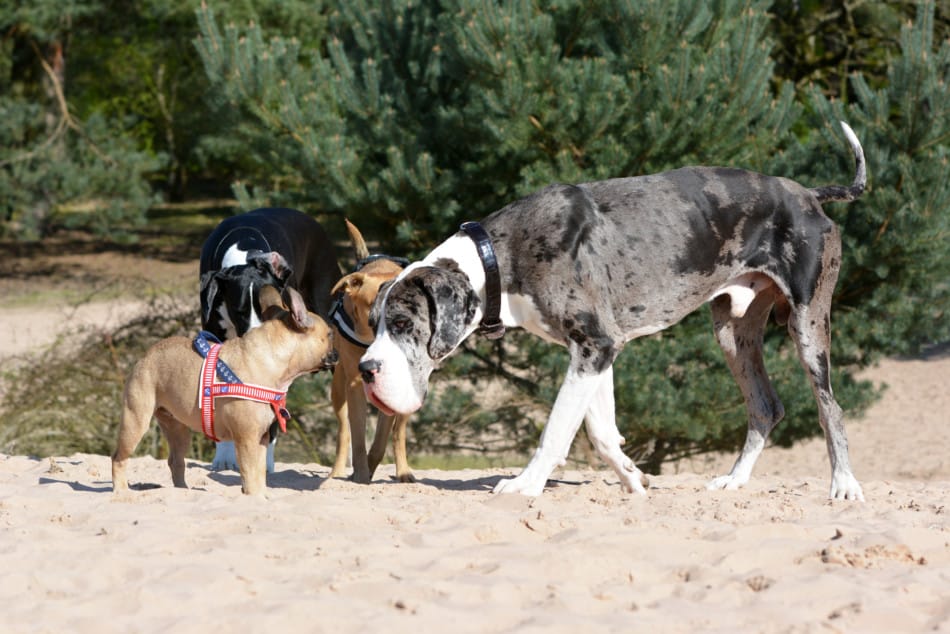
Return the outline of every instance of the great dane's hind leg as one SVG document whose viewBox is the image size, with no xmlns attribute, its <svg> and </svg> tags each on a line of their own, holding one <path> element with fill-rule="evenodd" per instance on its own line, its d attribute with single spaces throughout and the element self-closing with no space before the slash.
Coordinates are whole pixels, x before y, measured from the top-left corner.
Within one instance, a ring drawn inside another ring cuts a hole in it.
<svg viewBox="0 0 950 634">
<path fill-rule="evenodd" d="M 727 363 L 744 397 L 748 414 L 748 429 L 745 444 L 736 462 L 728 475 L 717 477 L 707 484 L 707 489 L 736 489 L 748 482 L 755 464 L 765 445 L 769 433 L 784 416 L 784 409 L 767 374 L 763 359 L 763 335 L 773 302 L 773 296 L 767 292 L 756 295 L 742 317 L 733 317 L 729 296 L 719 296 L 710 303 L 717 340 L 725 355 Z"/>
<path fill-rule="evenodd" d="M 574 438 L 604 377 L 604 373 L 596 374 L 579 374 L 574 368 L 572 364 L 558 393 L 541 437 L 540 445 L 532 458 L 521 474 L 514 478 L 500 481 L 494 488 L 494 493 L 520 493 L 527 496 L 537 496 L 542 493 L 548 478 L 555 468 L 564 464 Z"/>
<path fill-rule="evenodd" d="M 830 380 L 831 369 L 830 358 L 830 297 L 814 299 L 809 306 L 793 311 L 789 324 L 789 330 L 797 346 L 800 360 L 813 390 L 819 412 L 819 421 L 823 429 L 831 464 L 832 478 L 829 497 L 833 499 L 864 500 L 862 489 L 852 472 L 849 459 L 848 444 L 844 427 L 842 410 L 833 395 Z"/>
<path fill-rule="evenodd" d="M 645 495 L 645 487 L 649 482 L 629 457 L 625 455 L 621 448 L 624 441 L 616 425 L 613 377 L 612 366 L 601 376 L 601 380 L 587 413 L 585 421 L 589 439 L 600 456 L 619 475 L 621 487 L 628 493 L 636 492 Z"/>
</svg>

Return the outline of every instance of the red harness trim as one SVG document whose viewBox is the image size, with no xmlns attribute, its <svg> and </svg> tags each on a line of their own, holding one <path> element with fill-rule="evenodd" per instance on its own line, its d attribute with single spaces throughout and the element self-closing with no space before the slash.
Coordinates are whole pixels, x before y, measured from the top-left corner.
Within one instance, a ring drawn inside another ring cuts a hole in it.
<svg viewBox="0 0 950 634">
<path fill-rule="evenodd" d="M 204 359 L 201 371 L 200 398 L 200 406 L 202 421 L 202 429 L 207 438 L 219 443 L 214 431 L 214 399 L 220 397 L 228 397 L 237 398 L 270 404 L 279 423 L 282 431 L 286 433 L 286 424 L 289 417 L 286 408 L 286 392 L 278 391 L 273 389 L 246 383 L 223 383 L 215 381 L 217 360 L 221 344 L 211 344 L 207 355 Z"/>
</svg>

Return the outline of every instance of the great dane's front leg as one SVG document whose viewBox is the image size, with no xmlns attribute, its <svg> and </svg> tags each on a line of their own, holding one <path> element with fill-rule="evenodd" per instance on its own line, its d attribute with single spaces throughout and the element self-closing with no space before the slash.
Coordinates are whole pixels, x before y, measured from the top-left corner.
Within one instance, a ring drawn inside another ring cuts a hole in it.
<svg viewBox="0 0 950 634">
<path fill-rule="evenodd" d="M 588 410 L 586 421 L 587 434 L 589 439 L 600 456 L 616 473 L 620 479 L 621 487 L 628 493 L 636 492 L 645 495 L 645 490 L 648 480 L 636 466 L 632 459 L 625 455 L 621 448 L 624 441 L 616 425 L 615 405 L 612 366 L 602 376 L 600 384 Z"/>
<path fill-rule="evenodd" d="M 612 384 L 612 373 L 608 371 L 598 374 L 580 374 L 571 366 L 557 396 L 542 435 L 539 448 L 521 474 L 514 478 L 500 481 L 494 488 L 494 493 L 520 493 L 527 496 L 537 496 L 541 494 L 549 477 L 555 468 L 564 464 L 574 438 L 594 398 L 605 379 Z"/>
</svg>

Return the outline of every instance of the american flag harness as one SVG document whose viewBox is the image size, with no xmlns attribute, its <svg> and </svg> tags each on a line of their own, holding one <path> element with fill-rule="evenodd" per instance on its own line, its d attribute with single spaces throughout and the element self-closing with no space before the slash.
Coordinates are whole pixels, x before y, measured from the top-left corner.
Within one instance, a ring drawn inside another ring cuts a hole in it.
<svg viewBox="0 0 950 634">
<path fill-rule="evenodd" d="M 200 330 L 193 343 L 194 350 L 204 358 L 200 376 L 199 404 L 201 412 L 202 429 L 206 437 L 216 442 L 220 441 L 214 433 L 214 399 L 221 397 L 239 398 L 269 404 L 273 410 L 282 432 L 286 432 L 286 422 L 292 417 L 286 407 L 286 392 L 242 382 L 226 364 L 218 358 L 221 342 L 210 332 Z M 220 377 L 222 381 L 217 381 L 215 377 Z"/>
</svg>

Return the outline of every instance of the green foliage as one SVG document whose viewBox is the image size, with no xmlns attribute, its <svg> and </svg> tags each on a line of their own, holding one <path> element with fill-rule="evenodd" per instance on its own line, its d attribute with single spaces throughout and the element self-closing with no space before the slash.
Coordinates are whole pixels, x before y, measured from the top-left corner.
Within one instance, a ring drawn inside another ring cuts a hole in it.
<svg viewBox="0 0 950 634">
<path fill-rule="evenodd" d="M 266 38 L 259 26 L 220 28 L 211 9 L 200 11 L 198 48 L 217 97 L 257 118 L 258 124 L 236 130 L 266 170 L 253 199 L 300 205 L 318 212 L 342 213 L 365 226 L 377 226 L 388 247 L 417 254 L 455 229 L 461 219 L 479 217 L 550 181 L 594 179 L 650 171 L 686 162 L 756 163 L 779 142 L 797 112 L 790 89 L 771 92 L 765 2 L 620 2 L 494 3 L 470 0 L 457 2 L 343 2 L 330 13 L 327 47 L 305 49 L 297 38 Z"/>
<path fill-rule="evenodd" d="M 844 261 L 833 313 L 835 392 L 845 409 L 858 412 L 872 393 L 849 374 L 883 354 L 910 352 L 950 336 L 948 310 L 948 96 L 950 8 L 946 1 L 844 3 L 833 0 L 775 3 L 759 0 L 563 0 L 496 2 L 485 0 L 242 0 L 238 2 L 150 0 L 138 2 L 0 2 L 0 232 L 33 238 L 66 221 L 108 233 L 137 227 L 156 187 L 172 196 L 187 196 L 190 181 L 232 182 L 242 205 L 288 204 L 321 216 L 344 215 L 356 221 L 368 239 L 397 255 L 421 256 L 467 219 L 478 219 L 542 185 L 647 173 L 691 163 L 735 165 L 795 178 L 809 186 L 850 181 L 854 165 L 835 121 L 848 120 L 865 146 L 871 186 L 859 202 L 826 209 L 843 229 Z M 653 470 L 663 459 L 738 445 L 745 433 L 743 402 L 713 338 L 707 313 L 701 311 L 661 334 L 631 343 L 615 364 L 618 419 L 629 452 Z M 501 343 L 472 340 L 438 373 L 429 404 L 412 423 L 415 443 L 436 449 L 522 451 L 534 445 L 567 363 L 565 353 L 533 338 L 512 332 Z M 772 438 L 783 445 L 818 431 L 813 401 L 784 329 L 769 326 L 765 360 L 788 413 Z M 296 388 L 294 411 L 312 446 L 300 450 L 321 455 L 335 433 L 323 377 Z M 343 237 L 339 222 L 327 227 Z M 98 447 L 95 433 L 84 445 Z"/>
<path fill-rule="evenodd" d="M 126 122 L 92 112 L 82 115 L 75 113 L 68 100 L 68 39 L 73 35 L 72 24 L 95 16 L 101 5 L 76 1 L 63 8 L 62 3 L 46 1 L 22 5 L 0 13 L 0 30 L 11 35 L 3 41 L 5 63 L 0 66 L 0 152 L 0 227 L 0 233 L 33 240 L 47 233 L 56 213 L 69 210 L 68 225 L 90 227 L 105 233 L 122 233 L 140 225 L 153 196 L 143 175 L 159 166 L 158 156 L 143 152 L 117 131 L 126 127 Z"/>
<path fill-rule="evenodd" d="M 900 43 L 901 54 L 888 67 L 886 85 L 874 90 L 860 74 L 850 77 L 856 99 L 849 104 L 829 101 L 815 88 L 808 93 L 815 121 L 847 120 L 852 124 L 865 147 L 870 177 L 870 189 L 857 203 L 828 210 L 842 228 L 844 257 L 836 298 L 836 356 L 840 363 L 869 363 L 883 354 L 912 353 L 924 345 L 946 341 L 950 333 L 950 123 L 950 40 L 933 41 L 934 4 L 922 3 L 916 21 L 901 28 Z M 843 169 L 840 161 L 817 152 L 816 146 L 833 142 L 826 125 L 820 134 L 813 135 L 800 157 L 814 181 Z"/>
<path fill-rule="evenodd" d="M 256 27 L 219 29 L 211 11 L 201 11 L 199 49 L 214 89 L 260 122 L 241 131 L 267 149 L 276 179 L 255 189 L 255 199 L 297 203 L 322 212 L 342 213 L 373 229 L 395 252 L 419 254 L 451 232 L 461 219 L 481 217 L 521 195 L 553 181 L 579 181 L 650 172 L 690 163 L 737 165 L 805 176 L 805 183 L 849 182 L 854 170 L 845 143 L 829 135 L 802 145 L 791 133 L 802 113 L 791 84 L 775 82 L 766 2 L 489 2 L 461 0 L 454 2 L 349 2 L 330 12 L 327 48 L 305 51 L 297 40 L 276 37 L 266 41 Z M 662 459 L 735 446 L 744 435 L 744 405 L 711 334 L 708 316 L 699 313 L 658 337 L 631 344 L 615 366 L 618 420 L 630 450 L 654 469 Z M 551 401 L 563 371 L 564 355 L 528 337 L 510 337 L 506 345 L 473 342 L 446 367 L 415 432 L 431 444 L 447 438 L 458 447 L 507 438 L 506 451 L 528 446 L 537 434 L 539 415 Z M 819 431 L 812 397 L 784 331 L 775 327 L 767 336 L 769 370 L 786 405 L 786 422 L 775 431 L 775 441 L 785 444 Z M 834 378 L 840 401 L 853 412 L 868 402 L 870 391 L 839 370 Z M 507 380 L 508 399 L 487 407 L 473 393 L 499 374 Z M 835 350 L 838 363 L 870 360 L 852 351 L 885 343 L 845 336 Z M 857 236 L 846 242 L 859 258 L 864 247 Z M 804 167 L 825 164 L 818 179 Z M 292 195 L 280 183 L 296 184 Z M 889 291 L 893 303 L 901 291 Z"/>
</svg>

